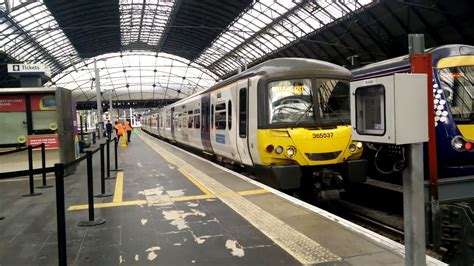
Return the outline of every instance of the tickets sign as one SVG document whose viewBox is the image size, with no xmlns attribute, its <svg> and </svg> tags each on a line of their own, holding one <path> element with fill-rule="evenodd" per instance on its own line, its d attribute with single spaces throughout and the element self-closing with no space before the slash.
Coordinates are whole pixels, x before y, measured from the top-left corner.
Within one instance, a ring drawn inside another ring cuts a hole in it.
<svg viewBox="0 0 474 266">
<path fill-rule="evenodd" d="M 49 135 L 31 135 L 27 137 L 27 145 L 31 145 L 34 146 L 42 144 L 40 143 L 45 143 L 45 148 L 48 149 L 58 149 L 59 147 L 59 142 L 58 135 L 56 134 L 53 134 Z"/>
<path fill-rule="evenodd" d="M 26 111 L 25 96 L 13 95 L 0 95 L 0 112 L 22 112 Z"/>
</svg>

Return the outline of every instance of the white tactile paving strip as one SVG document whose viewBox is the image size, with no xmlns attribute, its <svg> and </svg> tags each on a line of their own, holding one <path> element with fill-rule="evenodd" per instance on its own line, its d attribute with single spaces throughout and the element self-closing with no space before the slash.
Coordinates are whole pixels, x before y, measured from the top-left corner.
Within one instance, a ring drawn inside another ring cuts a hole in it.
<svg viewBox="0 0 474 266">
<path fill-rule="evenodd" d="M 155 143 L 139 135 L 142 139 L 164 158 L 178 167 L 193 175 L 193 177 L 214 194 L 227 205 L 282 248 L 302 264 L 306 265 L 310 265 L 327 262 L 343 260 L 341 258 L 322 246 L 320 244 L 294 229 L 281 220 L 262 209 L 258 206 L 213 179 L 161 147 Z"/>
</svg>

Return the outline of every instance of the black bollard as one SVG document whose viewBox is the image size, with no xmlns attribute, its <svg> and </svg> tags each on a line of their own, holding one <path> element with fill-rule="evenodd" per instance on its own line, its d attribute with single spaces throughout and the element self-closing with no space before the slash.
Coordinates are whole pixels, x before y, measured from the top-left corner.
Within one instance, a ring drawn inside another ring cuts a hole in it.
<svg viewBox="0 0 474 266">
<path fill-rule="evenodd" d="M 114 157 L 115 165 L 115 169 L 111 170 L 112 171 L 122 171 L 122 169 L 119 169 L 118 166 L 118 142 L 119 144 L 118 138 L 115 138 L 114 145 L 114 149 L 115 159 Z"/>
<path fill-rule="evenodd" d="M 105 144 L 100 144 L 100 158 L 101 182 L 101 193 L 94 196 L 97 197 L 108 197 L 114 195 L 111 193 L 106 193 L 105 190 L 105 167 L 104 152 L 104 148 Z"/>
<path fill-rule="evenodd" d="M 54 187 L 51 185 L 47 185 L 46 174 L 46 165 L 45 148 L 45 143 L 41 143 L 41 148 L 42 166 L 42 185 L 40 186 L 35 187 L 41 189 L 45 188 Z"/>
<path fill-rule="evenodd" d="M 64 188 L 64 164 L 55 164 L 55 173 L 56 195 L 57 219 L 57 229 L 58 251 L 58 255 L 59 265 L 67 265 L 67 253 L 66 230 L 65 205 Z"/>
<path fill-rule="evenodd" d="M 115 177 L 112 177 L 110 173 L 111 172 L 110 165 L 110 142 L 113 141 L 109 138 L 107 141 L 106 157 L 107 157 L 106 161 L 107 167 L 107 172 L 106 179 L 115 179 Z M 115 137 L 113 140 L 115 141 Z"/>
<path fill-rule="evenodd" d="M 28 149 L 28 156 L 29 172 L 30 170 L 29 177 L 29 194 L 27 194 L 21 195 L 24 197 L 37 196 L 43 194 L 41 193 L 36 193 L 35 194 L 34 189 L 33 170 L 33 149 L 31 145 L 29 145 L 27 151 Z"/>
<path fill-rule="evenodd" d="M 89 220 L 87 221 L 82 221 L 78 222 L 78 226 L 84 227 L 88 227 L 100 225 L 104 223 L 105 223 L 105 219 L 101 218 L 95 219 L 94 214 L 94 209 L 93 188 L 93 178 L 92 157 L 92 151 L 86 151 L 87 161 L 87 178 L 88 198 L 88 202 Z"/>
</svg>

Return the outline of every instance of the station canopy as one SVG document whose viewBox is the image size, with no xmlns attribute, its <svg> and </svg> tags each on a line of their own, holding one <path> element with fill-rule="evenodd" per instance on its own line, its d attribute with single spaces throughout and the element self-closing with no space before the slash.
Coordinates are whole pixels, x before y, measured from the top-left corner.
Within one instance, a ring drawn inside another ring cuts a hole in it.
<svg viewBox="0 0 474 266">
<path fill-rule="evenodd" d="M 75 1 L 53 0 L 0 0 L 0 54 L 5 54 L 12 62 L 43 63 L 51 67 L 53 76 L 45 85 L 54 85 L 71 89 L 79 101 L 95 101 L 94 60 L 99 70 L 102 98 L 108 101 L 108 95 L 112 95 L 114 100 L 174 99 L 184 97 L 212 86 L 215 82 L 234 73 L 239 68 L 247 66 L 286 48 L 309 36 L 375 4 L 373 0 L 344 1 L 276 0 L 221 0 L 217 1 L 191 0 L 88 0 Z M 14 82 L 3 73 L 0 82 L 2 87 L 12 86 Z"/>
</svg>

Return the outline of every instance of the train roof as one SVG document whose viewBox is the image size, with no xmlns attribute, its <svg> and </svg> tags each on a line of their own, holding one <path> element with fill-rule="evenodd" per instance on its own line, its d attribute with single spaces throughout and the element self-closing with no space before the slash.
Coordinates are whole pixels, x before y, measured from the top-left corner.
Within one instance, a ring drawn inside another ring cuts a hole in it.
<svg viewBox="0 0 474 266">
<path fill-rule="evenodd" d="M 409 59 L 409 54 L 405 55 L 386 60 L 367 65 L 363 67 L 351 71 L 356 79 L 360 76 L 370 73 L 378 72 L 387 71 L 395 73 L 401 71 L 405 69 L 409 69 L 411 65 Z M 474 46 L 459 44 L 454 44 L 450 45 L 447 45 L 426 49 L 425 52 L 426 53 L 432 54 L 433 63 L 436 64 L 441 58 L 446 57 L 460 55 L 474 55 Z"/>
<path fill-rule="evenodd" d="M 314 69 L 315 70 L 322 70 L 327 73 L 333 71 L 340 74 L 345 75 L 350 78 L 351 72 L 347 69 L 341 66 L 328 62 L 314 59 L 300 58 L 276 58 L 263 62 L 227 79 L 214 85 L 207 90 L 201 92 L 199 93 L 203 93 L 214 90 L 232 83 L 238 80 L 248 78 L 257 75 L 262 75 L 274 73 L 289 72 L 306 71 Z"/>
<path fill-rule="evenodd" d="M 201 91 L 167 106 L 173 106 L 197 95 L 209 92 L 233 83 L 239 80 L 249 78 L 258 75 L 262 75 L 285 72 L 293 72 L 313 70 L 317 70 L 324 71 L 325 74 L 330 73 L 345 76 L 350 79 L 352 74 L 349 70 L 341 66 L 328 62 L 320 60 L 303 58 L 276 58 L 263 62 L 227 79 L 216 84 L 206 90 Z"/>
</svg>

